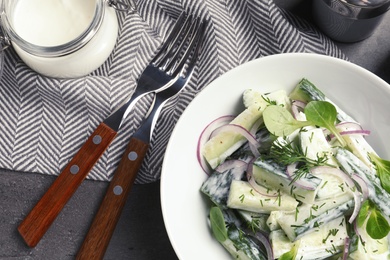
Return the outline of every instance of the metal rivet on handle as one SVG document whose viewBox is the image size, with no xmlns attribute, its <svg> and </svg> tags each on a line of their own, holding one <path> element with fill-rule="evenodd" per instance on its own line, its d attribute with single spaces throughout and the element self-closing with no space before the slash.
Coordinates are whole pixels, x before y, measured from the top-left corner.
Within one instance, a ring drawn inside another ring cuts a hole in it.
<svg viewBox="0 0 390 260">
<path fill-rule="evenodd" d="M 79 166 L 77 165 L 72 165 L 70 168 L 70 173 L 73 174 L 77 174 L 79 171 Z"/>
<path fill-rule="evenodd" d="M 114 187 L 113 191 L 115 195 L 119 195 L 122 194 L 123 190 L 124 189 L 120 186 L 118 185 Z"/>
<path fill-rule="evenodd" d="M 135 161 L 137 159 L 138 155 L 136 152 L 132 151 L 128 154 L 128 159 L 131 161 Z"/>
<path fill-rule="evenodd" d="M 99 135 L 95 135 L 93 138 L 93 143 L 97 145 L 98 144 L 100 144 L 102 140 L 102 137 Z"/>
</svg>

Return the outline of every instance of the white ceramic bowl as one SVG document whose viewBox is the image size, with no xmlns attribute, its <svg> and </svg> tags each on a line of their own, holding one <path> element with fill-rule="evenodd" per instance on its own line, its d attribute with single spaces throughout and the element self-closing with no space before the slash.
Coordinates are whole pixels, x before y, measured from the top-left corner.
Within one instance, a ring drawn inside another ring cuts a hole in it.
<svg viewBox="0 0 390 260">
<path fill-rule="evenodd" d="M 387 141 L 390 130 L 390 116 L 388 112 L 390 101 L 390 87 L 387 83 L 365 69 L 346 61 L 322 55 L 302 54 L 280 54 L 257 59 L 242 65 L 230 71 L 217 79 L 197 95 L 187 108 L 176 125 L 167 148 L 162 170 L 161 185 L 161 201 L 164 220 L 169 238 L 178 257 L 183 260 L 216 259 L 231 259 L 222 246 L 212 237 L 207 222 L 207 214 L 209 209 L 204 198 L 199 190 L 202 183 L 207 178 L 198 164 L 196 156 L 197 142 L 199 135 L 206 125 L 214 119 L 220 116 L 230 114 L 236 114 L 242 110 L 242 92 L 248 88 L 255 88 L 265 93 L 283 88 L 290 91 L 303 76 L 310 80 L 341 108 L 355 118 L 367 129 L 371 130 L 371 134 L 368 138 L 369 142 L 383 158 L 390 159 L 390 148 Z"/>
</svg>

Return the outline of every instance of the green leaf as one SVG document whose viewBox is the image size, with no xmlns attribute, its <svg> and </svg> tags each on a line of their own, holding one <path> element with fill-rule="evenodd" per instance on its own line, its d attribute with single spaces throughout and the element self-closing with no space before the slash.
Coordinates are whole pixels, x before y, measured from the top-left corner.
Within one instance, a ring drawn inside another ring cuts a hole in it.
<svg viewBox="0 0 390 260">
<path fill-rule="evenodd" d="M 369 157 L 371 161 L 374 165 L 377 173 L 381 182 L 382 187 L 389 193 L 390 193 L 390 161 L 382 159 L 382 158 L 373 153 L 368 153 Z"/>
<path fill-rule="evenodd" d="M 390 230 L 390 227 L 387 221 L 379 211 L 375 208 L 371 211 L 371 213 L 369 219 L 368 218 L 366 230 L 370 237 L 374 239 L 380 239 L 386 237 Z"/>
<path fill-rule="evenodd" d="M 362 205 L 359 212 L 357 219 L 357 223 L 358 227 L 362 227 L 370 212 L 372 206 L 369 200 L 365 200 Z"/>
<path fill-rule="evenodd" d="M 333 133 L 342 146 L 346 146 L 345 140 L 341 136 L 335 126 L 337 115 L 337 111 L 334 105 L 326 101 L 310 101 L 306 106 L 304 110 L 307 120 L 318 126 L 326 128 Z"/>
<path fill-rule="evenodd" d="M 297 241 L 293 246 L 291 250 L 281 255 L 278 259 L 279 260 L 293 260 L 295 259 L 298 252 L 299 246 L 299 241 Z"/>
<path fill-rule="evenodd" d="M 390 227 L 387 220 L 375 206 L 370 200 L 366 200 L 362 205 L 357 218 L 357 226 L 362 227 L 366 219 L 368 218 L 366 225 L 366 231 L 369 236 L 374 239 L 380 239 L 386 236 L 390 231 Z"/>
<path fill-rule="evenodd" d="M 264 110 L 263 115 L 264 122 L 269 132 L 276 136 L 286 136 L 292 133 L 297 129 L 301 128 L 305 126 L 311 125 L 311 123 L 306 121 L 299 121 L 293 118 L 292 114 L 285 108 L 280 106 L 274 105 L 270 105 Z"/>
<path fill-rule="evenodd" d="M 218 207 L 212 207 L 210 210 L 210 218 L 211 228 L 213 233 L 215 237 L 219 242 L 223 242 L 228 238 L 227 231 L 224 218 L 221 209 Z"/>
</svg>

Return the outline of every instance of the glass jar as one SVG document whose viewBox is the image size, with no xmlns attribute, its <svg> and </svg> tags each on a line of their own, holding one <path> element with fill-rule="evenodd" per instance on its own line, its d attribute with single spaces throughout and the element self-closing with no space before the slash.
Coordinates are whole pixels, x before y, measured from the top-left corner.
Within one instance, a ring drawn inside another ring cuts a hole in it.
<svg viewBox="0 0 390 260">
<path fill-rule="evenodd" d="M 114 1 L 100 0 L 2 0 L 1 7 L 1 23 L 4 34 L 3 42 L 10 42 L 21 59 L 32 69 L 46 76 L 58 78 L 75 78 L 87 75 L 102 65 L 110 55 L 116 43 L 118 32 L 118 22 L 115 10 L 125 10 L 136 7 Z"/>
<path fill-rule="evenodd" d="M 378 26 L 386 13 L 390 7 L 390 0 L 315 0 L 313 3 L 313 17 L 318 27 L 331 38 L 337 41 L 349 43 L 364 40 L 370 36 Z"/>
</svg>

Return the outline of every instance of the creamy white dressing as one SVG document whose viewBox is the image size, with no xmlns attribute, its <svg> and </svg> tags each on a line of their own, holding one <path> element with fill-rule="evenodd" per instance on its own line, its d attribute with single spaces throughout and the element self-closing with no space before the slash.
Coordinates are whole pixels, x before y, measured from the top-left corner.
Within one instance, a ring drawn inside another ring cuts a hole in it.
<svg viewBox="0 0 390 260">
<path fill-rule="evenodd" d="M 337 160 L 344 169 L 344 170 L 350 174 L 356 173 L 366 182 L 369 193 L 369 197 L 378 207 L 387 218 L 390 218 L 390 208 L 388 204 L 390 199 L 390 195 L 383 189 L 381 187 L 380 181 L 377 175 L 360 160 L 356 156 L 351 153 L 344 150 L 339 150 L 336 156 Z"/>
<path fill-rule="evenodd" d="M 345 185 L 343 180 L 331 175 L 319 176 L 322 180 L 313 175 L 308 181 L 316 183 L 318 179 L 316 192 L 318 196 L 312 196 L 312 203 L 307 203 L 300 197 L 295 197 L 296 200 L 300 200 L 304 203 L 286 210 L 276 210 L 271 207 L 266 223 L 271 233 L 270 237 L 276 258 L 291 249 L 295 241 L 300 241 L 298 259 L 311 259 L 330 256 L 342 251 L 345 239 L 348 235 L 346 229 L 345 215 L 349 215 L 355 207 L 355 199 Z M 339 147 L 329 145 L 321 128 L 307 127 L 308 132 L 303 131 L 298 138 L 301 143 L 301 148 L 306 152 L 306 156 L 314 160 L 319 156 L 329 155 L 327 163 L 340 167 L 348 174 L 358 174 L 367 184 L 369 196 L 386 218 L 390 218 L 390 209 L 388 205 L 390 196 L 381 186 L 380 181 L 373 168 L 370 164 L 366 165 L 361 156 L 367 157 L 368 152 L 375 152 L 361 135 L 347 135 L 345 138 L 352 153 Z M 259 185 L 273 189 L 283 191 L 283 187 L 291 184 L 287 177 L 285 168 L 263 158 L 254 162 L 253 177 Z M 252 193 L 253 189 L 247 181 L 234 181 L 229 192 L 228 208 L 235 208 L 252 212 L 264 210 L 265 205 L 260 203 L 258 194 Z M 373 239 L 374 243 L 362 250 L 368 250 L 367 255 L 373 259 L 387 259 L 388 253 L 388 236 L 381 241 Z M 244 93 L 244 103 L 250 104 L 254 102 L 259 95 L 253 97 L 249 95 L 257 92 L 251 90 Z M 355 122 L 355 121 L 335 105 L 338 113 L 338 119 L 344 121 Z M 356 252 L 352 252 L 351 257 L 356 260 L 359 253 L 361 254 L 362 246 Z M 311 191 L 306 189 L 303 195 L 308 197 Z M 283 144 L 284 139 L 279 136 L 278 141 Z M 299 194 L 294 189 L 294 195 Z M 310 93 L 310 95 L 317 95 L 317 93 Z M 330 236 L 330 230 L 334 233 Z M 366 237 L 368 243 L 369 237 Z"/>
<path fill-rule="evenodd" d="M 201 188 L 202 192 L 208 195 L 212 201 L 219 203 L 225 203 L 228 197 L 229 192 L 231 183 L 233 178 L 232 173 L 231 175 L 229 171 L 227 171 L 223 173 L 215 173 L 210 176 L 203 184 Z"/>
<path fill-rule="evenodd" d="M 331 256 L 333 251 L 341 251 L 344 244 L 344 240 L 347 235 L 347 232 L 344 217 L 339 217 L 319 227 L 315 228 L 315 231 L 301 238 L 299 242 L 299 248 L 295 259 L 322 259 Z M 281 230 L 271 231 L 270 238 L 275 258 L 279 258 L 282 254 L 291 250 L 294 244 L 287 238 L 285 233 Z M 336 234 L 329 235 L 330 231 L 335 228 L 338 230 Z"/>
<path fill-rule="evenodd" d="M 31 43 L 41 46 L 54 46 L 66 43 L 74 39 L 83 33 L 91 23 L 95 12 L 96 0 L 18 0 L 15 5 L 12 22 L 15 30 L 22 38 Z"/>
<path fill-rule="evenodd" d="M 276 220 L 281 227 L 290 239 L 293 242 L 298 236 L 300 237 L 312 231 L 316 224 L 321 223 L 326 223 L 342 215 L 352 207 L 354 202 L 352 196 L 346 192 L 342 195 L 332 199 L 328 199 L 320 201 L 317 201 L 313 204 L 303 204 L 297 208 L 297 210 L 293 212 L 284 212 L 276 217 Z"/>
<path fill-rule="evenodd" d="M 268 194 L 268 190 L 264 188 L 260 191 L 261 193 L 254 191 L 252 186 L 246 181 L 233 180 L 231 184 L 228 198 L 227 203 L 227 207 L 230 208 L 240 209 L 258 213 L 269 213 L 276 210 L 285 211 L 292 211 L 298 206 L 298 202 L 292 197 L 284 193 L 280 193 L 277 197 L 272 197 L 262 194 Z"/>
<path fill-rule="evenodd" d="M 274 162 L 257 160 L 254 163 L 255 166 L 253 171 L 253 175 L 255 179 L 259 184 L 271 189 L 277 190 L 279 189 L 284 192 L 305 203 L 313 203 L 317 193 L 318 189 L 317 189 L 321 184 L 321 179 L 317 177 L 310 174 L 305 174 L 307 175 L 301 177 L 301 179 L 309 183 L 314 187 L 314 190 L 309 189 L 305 189 L 295 185 L 291 185 L 291 178 L 287 175 L 286 171 L 286 167 L 281 166 Z"/>
</svg>

